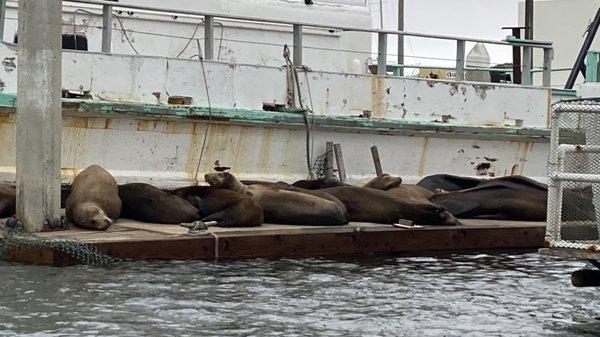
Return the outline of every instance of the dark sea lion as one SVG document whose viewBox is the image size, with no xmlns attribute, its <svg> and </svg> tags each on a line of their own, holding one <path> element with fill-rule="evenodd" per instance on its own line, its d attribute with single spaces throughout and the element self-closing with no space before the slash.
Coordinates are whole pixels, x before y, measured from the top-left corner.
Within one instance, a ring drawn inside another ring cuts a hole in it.
<svg viewBox="0 0 600 337">
<path fill-rule="evenodd" d="M 536 221 L 545 221 L 546 214 L 547 186 L 521 176 L 509 176 L 485 181 L 472 188 L 436 194 L 429 199 L 434 203 L 443 206 L 454 215 L 461 218 L 479 218 L 509 220 Z"/>
<path fill-rule="evenodd" d="M 9 217 L 14 215 L 16 210 L 16 189 L 14 185 L 6 184 L 0 184 L 0 217 Z"/>
<path fill-rule="evenodd" d="M 337 202 L 327 198 L 294 190 L 284 183 L 268 183 L 248 185 L 243 184 L 235 178 L 232 174 L 224 172 L 210 173 L 205 175 L 205 181 L 214 187 L 223 188 L 231 190 L 244 195 L 249 195 L 260 204 L 263 210 L 264 217 L 266 222 L 285 224 L 310 225 L 342 225 L 347 223 L 345 206 L 338 200 Z"/>
<path fill-rule="evenodd" d="M 250 196 L 241 194 L 230 190 L 217 188 L 210 186 L 191 186 L 167 191 L 173 195 L 186 200 L 197 208 L 199 212 L 199 220 L 206 223 L 215 221 L 217 226 L 226 227 L 245 227 L 260 226 L 263 222 L 263 211 L 259 204 Z"/>
<path fill-rule="evenodd" d="M 466 189 L 475 187 L 481 183 L 487 181 L 487 179 L 483 179 L 467 177 L 445 174 L 434 174 L 436 175 L 431 175 L 424 178 L 415 185 L 417 185 L 429 190 L 434 191 L 438 189 L 446 191 L 454 191 Z"/>
<path fill-rule="evenodd" d="M 341 186 L 351 186 L 334 179 L 330 179 L 322 178 L 324 179 L 304 180 L 299 180 L 290 185 L 307 190 L 314 190 L 332 187 Z"/>
<path fill-rule="evenodd" d="M 425 201 L 429 199 L 434 193 L 420 186 L 412 184 L 402 184 L 402 179 L 399 177 L 395 177 L 385 173 L 374 178 L 362 187 L 382 190 L 401 198 L 408 198 Z"/>
<path fill-rule="evenodd" d="M 185 200 L 162 190 L 151 185 L 143 183 L 131 183 L 118 186 L 118 192 L 122 202 L 122 206 L 121 217 L 132 219 L 145 222 L 156 223 L 171 224 L 190 223 L 199 219 L 199 212 L 192 204 Z"/>
<path fill-rule="evenodd" d="M 436 194 L 429 199 L 433 202 L 445 207 L 454 215 L 461 218 L 478 218 L 523 221 L 546 221 L 548 190 L 547 185 L 520 175 L 514 175 L 487 180 L 472 188 L 463 190 Z M 563 189 L 563 200 L 562 221 L 582 221 L 595 219 L 590 187 L 581 189 Z"/>
<path fill-rule="evenodd" d="M 461 223 L 442 207 L 427 201 L 416 201 L 404 198 L 397 197 L 384 191 L 370 188 L 351 186 L 341 186 L 319 190 L 330 194 L 341 200 L 346 206 L 349 221 L 372 222 L 390 224 L 396 223 L 401 219 L 411 220 L 417 224 L 428 225 L 458 225 Z"/>
<path fill-rule="evenodd" d="M 115 179 L 105 170 L 101 167 L 96 165 L 91 165 L 82 171 L 75 177 L 71 186 L 71 192 L 66 202 L 66 216 L 69 221 L 79 227 L 88 229 L 103 230 L 107 229 L 120 215 L 122 204 L 118 194 L 118 188 Z"/>
</svg>

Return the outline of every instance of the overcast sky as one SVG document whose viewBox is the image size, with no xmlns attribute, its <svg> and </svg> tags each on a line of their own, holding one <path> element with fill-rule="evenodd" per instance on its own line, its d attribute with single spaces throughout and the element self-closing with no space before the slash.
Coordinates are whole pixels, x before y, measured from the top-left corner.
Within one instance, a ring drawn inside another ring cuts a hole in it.
<svg viewBox="0 0 600 337">
<path fill-rule="evenodd" d="M 405 0 L 405 30 L 409 31 L 497 40 L 502 40 L 511 32 L 500 29 L 505 26 L 518 26 L 518 0 Z M 415 38 L 406 38 L 405 55 L 424 57 L 455 59 L 455 42 L 449 41 Z M 383 0 L 384 11 L 384 29 L 397 29 L 397 0 Z M 491 59 L 492 64 L 512 62 L 511 47 L 486 45 Z M 406 64 L 437 65 L 453 66 L 454 61 L 448 61 L 408 57 L 404 60 Z M 369 0 L 372 9 L 373 27 L 379 27 L 379 0 Z M 388 42 L 390 53 L 396 54 L 396 40 Z M 472 48 L 473 44 L 467 44 L 467 53 Z"/>
</svg>

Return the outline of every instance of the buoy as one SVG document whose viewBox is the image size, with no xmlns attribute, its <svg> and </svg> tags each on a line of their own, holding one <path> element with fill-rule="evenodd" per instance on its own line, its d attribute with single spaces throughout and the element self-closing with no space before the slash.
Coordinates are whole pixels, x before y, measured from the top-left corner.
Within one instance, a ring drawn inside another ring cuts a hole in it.
<svg viewBox="0 0 600 337">
<path fill-rule="evenodd" d="M 595 287 L 600 286 L 600 270 L 581 269 L 576 271 L 571 274 L 571 281 L 574 287 Z"/>
</svg>

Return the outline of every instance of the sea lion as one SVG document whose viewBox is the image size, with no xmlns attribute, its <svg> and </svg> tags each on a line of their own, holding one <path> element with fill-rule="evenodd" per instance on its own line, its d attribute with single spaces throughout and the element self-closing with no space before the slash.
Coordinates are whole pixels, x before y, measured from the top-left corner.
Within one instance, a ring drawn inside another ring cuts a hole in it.
<svg viewBox="0 0 600 337">
<path fill-rule="evenodd" d="M 14 185 L 6 184 L 0 184 L 0 217 L 9 217 L 14 215 L 16 210 L 16 189 Z"/>
<path fill-rule="evenodd" d="M 414 200 L 419 200 L 426 202 L 434 193 L 420 186 L 412 184 L 402 184 L 402 179 L 399 177 L 395 177 L 385 173 L 374 178 L 370 181 L 366 183 L 363 187 L 376 189 L 385 191 L 398 197 L 405 198 L 410 198 Z"/>
<path fill-rule="evenodd" d="M 336 201 L 323 197 L 294 190 L 285 183 L 266 183 L 247 185 L 243 184 L 235 178 L 232 174 L 224 172 L 210 173 L 205 175 L 205 181 L 214 187 L 228 189 L 244 195 L 249 195 L 260 204 L 263 210 L 264 217 L 266 222 L 285 224 L 310 225 L 342 225 L 347 223 L 345 206 L 339 201 Z"/>
<path fill-rule="evenodd" d="M 460 225 L 461 223 L 451 214 L 443 208 L 428 201 L 415 201 L 410 199 L 398 197 L 381 190 L 369 188 L 353 186 L 340 186 L 319 190 L 330 194 L 341 200 L 346 206 L 349 221 L 372 222 L 379 223 L 392 224 L 396 223 L 401 219 L 406 219 L 422 225 Z"/>
<path fill-rule="evenodd" d="M 79 173 L 73 181 L 71 188 L 71 192 L 66 202 L 66 216 L 69 221 L 79 227 L 88 229 L 103 230 L 107 229 L 120 215 L 122 204 L 118 194 L 118 189 L 116 181 L 108 172 L 98 165 L 91 165 Z"/>
<path fill-rule="evenodd" d="M 433 203 L 443 206 L 454 215 L 461 218 L 476 218 L 523 221 L 546 221 L 548 189 L 546 185 L 523 176 L 515 175 L 487 180 L 472 188 L 457 191 L 438 193 L 430 198 Z M 595 219 L 591 195 L 591 188 L 582 189 L 563 189 L 563 202 L 562 221 L 582 221 Z"/>
<path fill-rule="evenodd" d="M 291 186 L 308 190 L 314 190 L 332 187 L 341 186 L 351 186 L 334 179 L 330 179 L 322 178 L 323 179 L 305 180 L 299 180 L 291 184 Z"/>
<path fill-rule="evenodd" d="M 259 204 L 252 197 L 231 191 L 226 189 L 222 189 L 209 186 L 191 186 L 167 191 L 175 196 L 186 200 L 197 208 L 199 212 L 199 220 L 206 223 L 215 222 L 217 226 L 226 227 L 249 227 L 262 225 L 263 221 L 263 211 Z"/>
<path fill-rule="evenodd" d="M 177 196 L 173 195 L 151 185 L 143 183 L 131 183 L 118 186 L 118 193 L 122 203 L 121 217 L 123 217 L 145 222 L 171 224 L 190 223 L 199 219 L 199 212 L 191 203 Z"/>
<path fill-rule="evenodd" d="M 415 185 L 417 185 L 431 191 L 441 190 L 446 191 L 454 191 L 472 188 L 475 187 L 481 183 L 487 181 L 487 179 L 483 179 L 467 177 L 445 174 L 434 174 L 436 175 L 431 175 L 424 178 Z"/>
</svg>

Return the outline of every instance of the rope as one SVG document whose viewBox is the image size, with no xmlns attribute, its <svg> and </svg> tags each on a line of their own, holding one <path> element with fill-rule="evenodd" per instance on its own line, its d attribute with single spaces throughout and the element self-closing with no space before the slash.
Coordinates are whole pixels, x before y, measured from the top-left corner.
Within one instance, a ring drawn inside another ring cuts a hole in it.
<svg viewBox="0 0 600 337">
<path fill-rule="evenodd" d="M 129 38 L 121 20 L 120 16 L 113 14 L 114 17 L 116 17 L 119 23 L 122 32 L 125 37 L 126 40 L 136 54 L 138 55 L 140 54 L 136 49 L 132 43 L 129 39 Z"/>
<path fill-rule="evenodd" d="M 208 105 L 209 114 L 207 124 L 206 130 L 204 134 L 204 137 L 195 173 L 194 177 L 194 181 L 198 184 L 198 174 L 203 156 L 207 140 L 211 125 L 212 117 L 212 109 L 206 73 L 204 65 L 203 59 L 200 55 L 200 59 L 202 70 L 204 82 Z M 200 48 L 200 46 L 197 47 Z"/>
<path fill-rule="evenodd" d="M 286 43 L 283 50 L 283 55 L 286 62 L 286 65 L 291 71 L 294 82 L 297 89 L 299 106 L 303 113 L 305 125 L 306 133 L 306 158 L 308 174 L 309 178 L 312 179 L 314 178 L 314 172 L 312 167 L 311 154 L 311 143 L 312 135 L 310 126 L 308 109 L 304 107 L 302 97 L 301 88 L 297 71 L 296 67 L 290 59 L 290 54 L 288 45 Z M 314 117 L 313 120 L 314 123 Z"/>
</svg>

